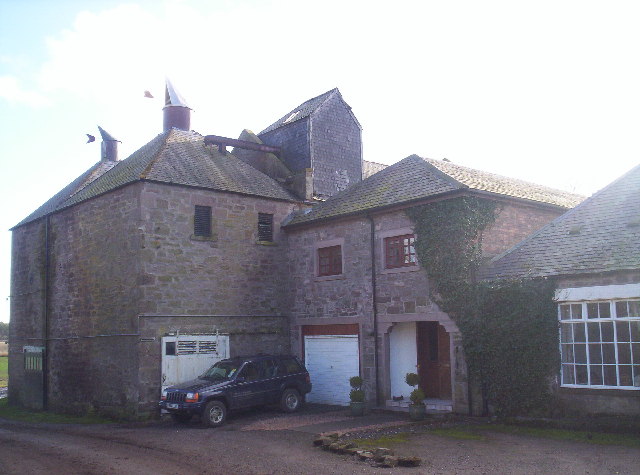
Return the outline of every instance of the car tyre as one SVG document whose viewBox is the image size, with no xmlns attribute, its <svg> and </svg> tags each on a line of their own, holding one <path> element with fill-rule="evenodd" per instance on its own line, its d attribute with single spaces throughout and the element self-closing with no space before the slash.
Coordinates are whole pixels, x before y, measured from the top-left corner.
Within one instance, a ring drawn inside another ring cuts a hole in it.
<svg viewBox="0 0 640 475">
<path fill-rule="evenodd" d="M 296 389 L 286 389 L 282 394 L 280 404 L 281 409 L 285 412 L 294 412 L 298 410 L 302 406 L 303 402 L 302 396 L 300 394 Z"/>
<path fill-rule="evenodd" d="M 207 403 L 201 417 L 202 418 L 202 422 L 205 427 L 217 427 L 222 425 L 226 422 L 227 416 L 227 410 L 226 406 L 223 401 L 214 400 Z"/>
<path fill-rule="evenodd" d="M 192 418 L 192 414 L 190 413 L 172 413 L 171 416 L 174 422 L 176 423 L 185 424 L 189 422 Z"/>
</svg>

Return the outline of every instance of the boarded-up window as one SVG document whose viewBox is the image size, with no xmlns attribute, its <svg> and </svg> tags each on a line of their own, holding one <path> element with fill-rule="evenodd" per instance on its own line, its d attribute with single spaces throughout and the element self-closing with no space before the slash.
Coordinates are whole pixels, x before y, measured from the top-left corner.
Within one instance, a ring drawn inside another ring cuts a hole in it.
<svg viewBox="0 0 640 475">
<path fill-rule="evenodd" d="M 259 213 L 258 216 L 258 241 L 273 242 L 273 214 Z"/>
<path fill-rule="evenodd" d="M 195 205 L 194 218 L 194 235 L 197 236 L 207 237 L 211 236 L 211 207 L 207 206 Z"/>
</svg>

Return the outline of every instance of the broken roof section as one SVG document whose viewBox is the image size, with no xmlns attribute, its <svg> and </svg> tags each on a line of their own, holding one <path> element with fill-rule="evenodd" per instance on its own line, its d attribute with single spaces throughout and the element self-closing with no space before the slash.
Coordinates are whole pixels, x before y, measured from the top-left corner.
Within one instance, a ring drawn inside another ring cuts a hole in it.
<svg viewBox="0 0 640 475">
<path fill-rule="evenodd" d="M 634 269 L 640 269 L 640 164 L 633 169 L 573 209 L 567 212 L 509 250 L 493 259 L 483 274 L 485 279 L 504 278 L 515 278 L 589 274 Z"/>
<path fill-rule="evenodd" d="M 95 165 L 30 215 L 14 227 L 18 227 L 53 213 L 135 182 L 146 181 L 176 185 L 181 185 L 287 201 L 299 201 L 276 181 L 252 167 L 228 152 L 220 152 L 217 147 L 204 145 L 204 137 L 195 132 L 172 129 L 159 135 L 126 159 L 118 162 L 103 162 Z"/>
<path fill-rule="evenodd" d="M 343 99 L 338 88 L 334 88 L 318 96 L 304 102 L 283 116 L 275 122 L 263 130 L 257 135 L 262 135 L 310 116 L 316 111 L 330 98 L 335 95 L 337 95 L 350 111 L 352 109 Z M 358 125 L 359 127 L 361 126 L 352 112 L 352 116 Z"/>
<path fill-rule="evenodd" d="M 568 209 L 578 204 L 584 198 L 577 195 L 518 180 L 464 167 L 448 162 L 423 158 L 416 155 L 412 155 L 380 171 L 340 193 L 315 206 L 309 212 L 295 216 L 287 225 L 291 226 L 350 215 L 398 205 L 407 205 L 422 200 L 452 193 L 469 191 L 491 195 L 519 199 L 550 206 Z"/>
</svg>

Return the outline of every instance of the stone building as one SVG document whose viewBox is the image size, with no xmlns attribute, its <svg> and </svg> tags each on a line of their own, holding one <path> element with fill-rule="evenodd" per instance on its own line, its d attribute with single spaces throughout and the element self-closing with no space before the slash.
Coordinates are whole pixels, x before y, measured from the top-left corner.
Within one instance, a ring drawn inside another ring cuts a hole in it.
<svg viewBox="0 0 640 475">
<path fill-rule="evenodd" d="M 428 300 L 426 274 L 414 257 L 412 225 L 402 210 L 411 206 L 470 194 L 502 203 L 502 213 L 484 239 L 489 257 L 503 251 L 576 204 L 576 196 L 414 155 L 388 167 L 362 161 L 361 126 L 336 88 L 303 103 L 257 135 L 245 130 L 238 140 L 190 131 L 190 108 L 168 82 L 163 132 L 123 161 L 117 159 L 117 140 L 101 129 L 103 143 L 101 160 L 13 228 L 10 341 L 10 402 L 29 406 L 79 412 L 91 410 L 131 418 L 153 413 L 161 387 L 195 375 L 202 366 L 224 357 L 258 352 L 293 353 L 305 359 L 315 384 L 309 400 L 344 404 L 348 393 L 346 378 L 362 373 L 369 400 L 380 403 L 406 393 L 400 376 L 419 365 L 439 409 L 467 412 L 465 364 L 455 323 Z"/>
<path fill-rule="evenodd" d="M 485 272 L 486 279 L 540 277 L 554 278 L 557 283 L 556 300 L 558 304 L 559 338 L 561 369 L 556 378 L 555 391 L 564 413 L 575 413 L 640 415 L 640 165 L 626 174 L 494 260 Z"/>
<path fill-rule="evenodd" d="M 411 388 L 404 381 L 406 372 L 417 372 L 426 393 L 428 409 L 464 413 L 469 411 L 467 376 L 460 333 L 454 321 L 428 299 L 428 277 L 417 259 L 414 247 L 416 235 L 405 210 L 411 207 L 463 196 L 474 196 L 497 202 L 501 211 L 492 227 L 484 232 L 483 247 L 487 259 L 507 249 L 578 202 L 576 196 L 459 166 L 449 162 L 426 159 L 414 155 L 404 159 L 294 218 L 284 225 L 288 238 L 288 256 L 293 294 L 290 315 L 293 351 L 303 357 L 314 378 L 314 389 L 308 399 L 319 402 L 348 402 L 348 377 L 359 373 L 365 378 L 368 399 L 382 405 L 406 405 Z"/>
</svg>

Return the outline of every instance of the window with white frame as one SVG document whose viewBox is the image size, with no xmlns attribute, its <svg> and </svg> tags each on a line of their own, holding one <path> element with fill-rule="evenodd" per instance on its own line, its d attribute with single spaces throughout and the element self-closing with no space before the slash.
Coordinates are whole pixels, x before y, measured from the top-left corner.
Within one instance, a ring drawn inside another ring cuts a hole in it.
<svg viewBox="0 0 640 475">
<path fill-rule="evenodd" d="M 574 302 L 570 301 L 559 303 L 558 316 L 560 325 L 561 379 L 563 386 L 574 387 L 629 389 L 640 390 L 640 299 L 631 298 Z"/>
</svg>

